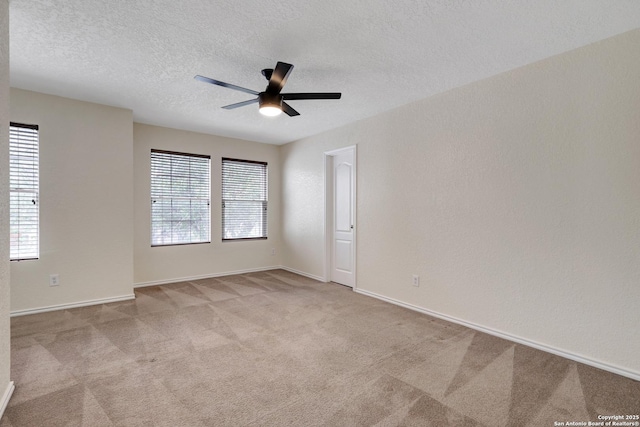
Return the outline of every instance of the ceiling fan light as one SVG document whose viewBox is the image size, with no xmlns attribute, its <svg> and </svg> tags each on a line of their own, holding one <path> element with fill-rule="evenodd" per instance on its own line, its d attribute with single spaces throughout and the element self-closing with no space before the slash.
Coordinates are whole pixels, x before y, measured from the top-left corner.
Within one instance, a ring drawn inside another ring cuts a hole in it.
<svg viewBox="0 0 640 427">
<path fill-rule="evenodd" d="M 282 113 L 282 97 L 278 95 L 271 95 L 264 92 L 258 95 L 259 105 L 259 109 L 260 113 L 266 116 L 276 116 Z"/>
<path fill-rule="evenodd" d="M 262 115 L 269 116 L 271 117 L 276 116 L 282 113 L 282 111 L 280 107 L 272 105 L 264 105 L 259 107 L 259 111 Z"/>
</svg>

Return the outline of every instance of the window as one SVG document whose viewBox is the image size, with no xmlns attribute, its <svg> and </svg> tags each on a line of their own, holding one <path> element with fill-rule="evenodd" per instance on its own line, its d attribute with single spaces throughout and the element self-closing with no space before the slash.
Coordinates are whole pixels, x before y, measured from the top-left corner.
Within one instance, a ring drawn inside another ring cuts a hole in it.
<svg viewBox="0 0 640 427">
<path fill-rule="evenodd" d="M 222 240 L 247 239 L 267 239 L 267 163 L 233 159 L 222 158 Z"/>
<path fill-rule="evenodd" d="M 10 123 L 10 259 L 13 261 L 33 259 L 38 259 L 39 255 L 39 143 L 38 126 L 15 123 Z"/>
<path fill-rule="evenodd" d="M 189 244 L 210 242 L 210 156 L 151 150 L 151 246 Z"/>
</svg>

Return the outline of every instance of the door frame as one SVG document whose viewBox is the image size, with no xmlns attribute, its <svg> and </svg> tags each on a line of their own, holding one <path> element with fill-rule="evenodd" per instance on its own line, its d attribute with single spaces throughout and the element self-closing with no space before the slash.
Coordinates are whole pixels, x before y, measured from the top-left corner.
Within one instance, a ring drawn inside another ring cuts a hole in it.
<svg viewBox="0 0 640 427">
<path fill-rule="evenodd" d="M 353 225 L 354 229 L 353 238 L 353 250 L 354 254 L 353 267 L 354 285 L 352 289 L 356 291 L 357 285 L 357 226 L 357 145 L 352 145 L 324 152 L 324 225 L 325 247 L 324 272 L 324 282 L 331 282 L 333 226 L 333 159 L 336 155 L 348 150 L 353 150 Z"/>
</svg>

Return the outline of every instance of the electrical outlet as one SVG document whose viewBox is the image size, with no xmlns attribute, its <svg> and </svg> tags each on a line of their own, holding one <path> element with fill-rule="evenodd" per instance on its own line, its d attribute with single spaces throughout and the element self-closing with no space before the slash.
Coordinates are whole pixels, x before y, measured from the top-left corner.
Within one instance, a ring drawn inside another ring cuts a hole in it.
<svg viewBox="0 0 640 427">
<path fill-rule="evenodd" d="M 275 256 L 276 254 L 276 250 L 275 248 L 271 248 L 271 253 L 270 251 L 271 256 Z"/>
<path fill-rule="evenodd" d="M 51 274 L 50 277 L 49 286 L 53 287 L 54 286 L 59 286 L 59 275 L 57 274 Z"/>
<path fill-rule="evenodd" d="M 420 286 L 420 279 L 418 275 L 413 275 L 412 278 L 412 282 L 413 286 L 418 287 Z"/>
</svg>

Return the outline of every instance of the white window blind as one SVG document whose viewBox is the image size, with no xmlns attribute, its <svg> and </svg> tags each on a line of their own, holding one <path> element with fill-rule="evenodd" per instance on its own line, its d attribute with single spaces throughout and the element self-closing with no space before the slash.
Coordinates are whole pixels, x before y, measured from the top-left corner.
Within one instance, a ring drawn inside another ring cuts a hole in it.
<svg viewBox="0 0 640 427">
<path fill-rule="evenodd" d="M 233 159 L 222 158 L 222 240 L 247 239 L 267 239 L 267 163 Z"/>
<path fill-rule="evenodd" d="M 39 147 L 38 126 L 15 123 L 10 123 L 10 256 L 11 260 L 20 260 L 37 259 L 39 255 Z"/>
<path fill-rule="evenodd" d="M 210 156 L 172 152 L 156 150 L 151 150 L 151 246 L 203 243 L 210 243 Z"/>
</svg>

